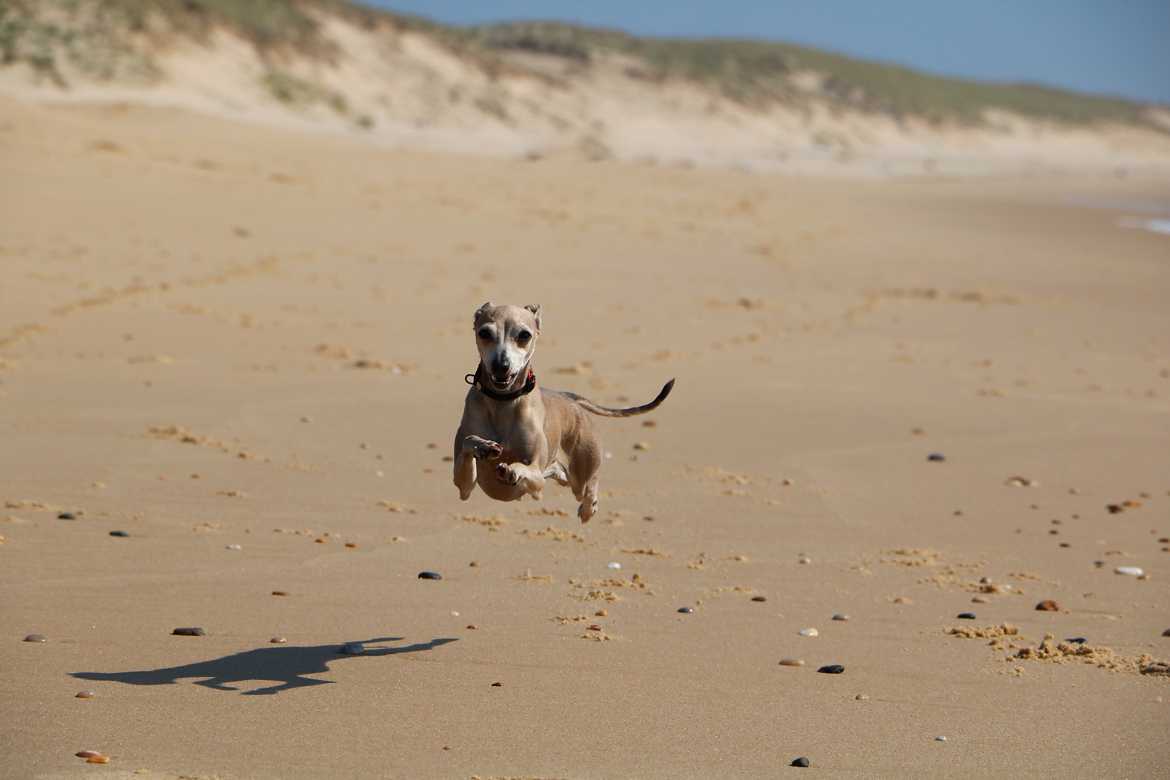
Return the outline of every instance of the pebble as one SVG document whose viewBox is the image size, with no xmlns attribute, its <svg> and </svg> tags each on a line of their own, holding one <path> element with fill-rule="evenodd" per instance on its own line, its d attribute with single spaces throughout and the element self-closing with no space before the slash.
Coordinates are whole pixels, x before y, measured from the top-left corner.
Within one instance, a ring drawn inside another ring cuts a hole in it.
<svg viewBox="0 0 1170 780">
<path fill-rule="evenodd" d="M 989 600 L 985 597 L 977 595 L 971 598 L 972 603 L 977 603 L 981 604 L 985 603 L 989 603 Z"/>
<path fill-rule="evenodd" d="M 1082 645 L 1087 642 L 1087 638 L 1083 637 L 1074 637 L 1070 638 L 1067 638 L 1064 640 L 1066 643 Z"/>
<path fill-rule="evenodd" d="M 47 642 L 47 638 L 43 635 L 39 634 L 28 634 L 24 639 L 25 642 L 42 643 Z"/>
<path fill-rule="evenodd" d="M 1119 566 L 1114 569 L 1116 574 L 1138 577 L 1142 576 L 1144 573 L 1140 567 L 1128 566 Z"/>
<path fill-rule="evenodd" d="M 810 760 L 806 757 L 798 757 L 791 762 L 789 766 L 806 768 L 810 766 Z"/>
<path fill-rule="evenodd" d="M 432 571 L 422 571 L 417 575 L 418 579 L 435 580 L 441 580 L 442 576 L 440 573 Z"/>
<path fill-rule="evenodd" d="M 349 642 L 342 646 L 339 652 L 346 655 L 361 655 L 365 653 L 364 645 L 360 642 Z"/>
<path fill-rule="evenodd" d="M 240 544 L 231 544 L 225 545 L 225 549 L 229 550 L 236 551 L 242 550 L 242 546 Z"/>
<path fill-rule="evenodd" d="M 81 758 L 90 758 L 104 755 L 99 752 L 91 750 L 83 750 L 76 753 L 75 752 L 75 756 Z"/>
<path fill-rule="evenodd" d="M 640 451 L 647 451 L 652 447 L 648 442 L 640 441 L 633 444 L 633 449 Z"/>
<path fill-rule="evenodd" d="M 96 694 L 92 691 L 87 690 L 81 691 L 76 694 L 75 698 L 85 699 L 94 698 Z"/>
<path fill-rule="evenodd" d="M 86 763 L 97 764 L 107 764 L 110 762 L 110 758 L 107 756 L 98 754 L 100 755 L 91 756 L 86 759 Z"/>
<path fill-rule="evenodd" d="M 503 687 L 503 686 L 502 682 L 495 682 L 491 683 L 491 687 Z"/>
<path fill-rule="evenodd" d="M 343 545 L 349 549 L 355 549 L 359 546 L 355 543 L 351 542 L 347 542 Z"/>
<path fill-rule="evenodd" d="M 812 559 L 807 556 L 802 556 L 798 558 L 798 563 L 803 565 L 812 564 Z"/>
<path fill-rule="evenodd" d="M 893 599 L 893 603 L 898 604 L 902 604 L 904 605 L 913 603 L 909 597 L 900 596 Z"/>
<path fill-rule="evenodd" d="M 837 664 L 831 664 L 818 668 L 818 673 L 833 674 L 839 674 L 843 673 L 845 669 L 843 665 Z"/>
<path fill-rule="evenodd" d="M 607 564 L 607 568 L 611 570 L 619 570 L 623 567 L 620 562 L 612 561 Z"/>
<path fill-rule="evenodd" d="M 1059 611 L 1059 605 L 1054 601 L 1049 599 L 1039 602 L 1035 607 L 1035 611 Z"/>
<path fill-rule="evenodd" d="M 204 636 L 206 633 L 204 629 L 200 627 L 179 627 L 172 630 L 172 635 L 183 636 Z"/>
<path fill-rule="evenodd" d="M 767 602 L 767 597 L 758 595 L 750 598 L 754 602 Z"/>
<path fill-rule="evenodd" d="M 694 609 L 691 607 L 681 607 L 676 611 L 683 614 L 690 614 L 694 612 Z"/>
<path fill-rule="evenodd" d="M 940 735 L 935 737 L 935 741 L 942 742 L 946 742 L 948 737 Z"/>
<path fill-rule="evenodd" d="M 608 611 L 604 608 L 600 608 L 593 614 L 598 617 L 608 617 Z"/>
<path fill-rule="evenodd" d="M 279 590 L 275 590 L 271 592 L 272 596 L 284 597 L 289 595 L 288 591 Z"/>
<path fill-rule="evenodd" d="M 929 453 L 926 459 L 930 462 L 943 462 L 946 460 L 945 456 L 941 453 Z"/>
<path fill-rule="evenodd" d="M 779 665 L 793 667 L 801 667 L 805 665 L 805 661 L 803 659 L 791 658 L 784 658 L 779 661 Z"/>
<path fill-rule="evenodd" d="M 815 628 L 810 627 L 799 630 L 799 636 L 810 637 L 815 637 L 819 635 L 819 631 Z"/>
<path fill-rule="evenodd" d="M 1170 628 L 1167 628 L 1162 632 L 1162 636 L 1165 637 L 1170 637 Z"/>
<path fill-rule="evenodd" d="M 282 644 L 287 643 L 287 639 L 282 636 L 277 636 L 272 638 L 268 641 L 273 644 Z"/>
<path fill-rule="evenodd" d="M 866 694 L 857 694 L 854 698 L 859 701 L 864 701 L 869 700 L 870 697 Z"/>
<path fill-rule="evenodd" d="M 972 620 L 976 619 L 976 614 L 971 612 L 963 612 L 956 615 L 957 619 Z"/>
<path fill-rule="evenodd" d="M 76 515 L 71 512 L 60 512 L 57 517 L 62 520 L 76 520 Z"/>
<path fill-rule="evenodd" d="M 850 620 L 850 616 L 846 614 L 842 613 L 834 613 L 831 619 L 834 621 L 846 621 Z"/>
<path fill-rule="evenodd" d="M 126 538 L 130 536 L 128 532 L 121 530 L 113 530 L 109 532 L 109 536 L 113 537 Z"/>
</svg>

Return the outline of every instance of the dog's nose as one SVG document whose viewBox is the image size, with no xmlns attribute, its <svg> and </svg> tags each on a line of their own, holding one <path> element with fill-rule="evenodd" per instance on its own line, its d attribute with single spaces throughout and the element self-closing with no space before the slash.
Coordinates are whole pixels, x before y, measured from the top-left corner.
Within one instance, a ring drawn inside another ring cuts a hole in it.
<svg viewBox="0 0 1170 780">
<path fill-rule="evenodd" d="M 499 374 L 508 372 L 510 368 L 510 362 L 503 358 L 495 358 L 492 363 L 493 372 Z"/>
</svg>

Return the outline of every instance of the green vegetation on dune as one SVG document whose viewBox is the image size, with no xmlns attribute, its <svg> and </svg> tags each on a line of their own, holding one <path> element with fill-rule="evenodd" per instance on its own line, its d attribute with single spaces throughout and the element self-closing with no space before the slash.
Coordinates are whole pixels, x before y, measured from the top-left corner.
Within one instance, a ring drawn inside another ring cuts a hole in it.
<svg viewBox="0 0 1170 780">
<path fill-rule="evenodd" d="M 527 70 L 510 54 L 525 53 L 560 59 L 570 66 L 583 69 L 602 59 L 621 56 L 627 77 L 650 81 L 681 80 L 699 84 L 729 99 L 755 108 L 781 103 L 800 106 L 816 99 L 833 106 L 889 115 L 978 124 L 994 108 L 1028 117 L 1069 123 L 1118 122 L 1162 129 L 1147 118 L 1146 104 L 1028 84 L 992 84 L 930 75 L 904 67 L 856 59 L 798 45 L 751 40 L 645 38 L 616 31 L 552 22 L 523 22 L 461 27 L 442 25 L 423 18 L 374 9 L 342 0 L 0 0 L 0 65 L 23 62 L 63 85 L 63 61 L 97 78 L 151 77 L 150 49 L 134 44 L 145 37 L 187 36 L 202 41 L 215 29 L 227 29 L 253 43 L 263 54 L 290 53 L 327 59 L 343 54 L 322 32 L 318 19 L 333 14 L 372 31 L 382 27 L 423 33 L 493 75 Z M 305 88 L 276 75 L 267 86 L 275 94 L 296 103 L 307 95 Z M 793 76 L 811 71 L 819 75 L 817 89 L 799 88 Z"/>
</svg>

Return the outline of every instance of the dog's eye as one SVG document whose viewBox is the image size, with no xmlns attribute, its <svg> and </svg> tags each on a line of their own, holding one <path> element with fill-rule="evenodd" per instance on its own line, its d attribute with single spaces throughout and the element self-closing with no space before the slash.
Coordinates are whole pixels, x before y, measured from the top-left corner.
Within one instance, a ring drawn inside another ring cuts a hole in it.
<svg viewBox="0 0 1170 780">
<path fill-rule="evenodd" d="M 479 338 L 486 341 L 490 341 L 493 337 L 493 333 L 491 329 L 487 327 L 482 327 L 484 328 L 480 328 L 477 334 Z"/>
<path fill-rule="evenodd" d="M 518 344 L 522 345 L 526 344 L 531 338 L 532 334 L 528 331 L 522 331 L 517 334 L 516 339 Z"/>
</svg>

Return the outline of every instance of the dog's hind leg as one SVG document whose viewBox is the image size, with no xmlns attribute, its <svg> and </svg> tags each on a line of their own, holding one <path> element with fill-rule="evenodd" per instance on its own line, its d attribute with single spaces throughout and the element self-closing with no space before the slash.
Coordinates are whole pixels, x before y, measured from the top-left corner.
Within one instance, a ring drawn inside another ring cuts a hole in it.
<svg viewBox="0 0 1170 780">
<path fill-rule="evenodd" d="M 588 522 L 597 512 L 599 504 L 597 495 L 599 480 L 597 473 L 585 484 L 580 497 L 580 503 L 578 511 L 578 515 L 582 523 Z"/>
<path fill-rule="evenodd" d="M 578 515 L 582 523 L 587 522 L 597 512 L 598 506 L 597 494 L 601 461 L 601 448 L 598 442 L 594 441 L 575 450 L 570 461 L 569 472 L 570 487 L 580 503 Z"/>
<path fill-rule="evenodd" d="M 562 486 L 570 486 L 568 474 L 564 465 L 559 462 L 555 461 L 543 472 L 544 478 L 553 480 Z"/>
</svg>

